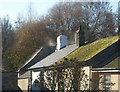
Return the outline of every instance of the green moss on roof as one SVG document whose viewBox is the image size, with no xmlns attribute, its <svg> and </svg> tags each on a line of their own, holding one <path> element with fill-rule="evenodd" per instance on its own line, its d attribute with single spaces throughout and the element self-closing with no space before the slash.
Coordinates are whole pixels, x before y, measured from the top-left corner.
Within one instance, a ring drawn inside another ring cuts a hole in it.
<svg viewBox="0 0 120 92">
<path fill-rule="evenodd" d="M 113 36 L 115 37 L 110 37 L 98 40 L 92 43 L 82 46 L 71 53 L 64 58 L 72 59 L 75 58 L 79 61 L 86 61 L 90 59 L 95 56 L 95 55 L 99 53 L 111 45 L 117 41 L 118 41 L 119 37 L 117 36 Z M 63 58 L 58 62 L 55 64 L 59 64 L 59 62 L 63 62 L 65 60 Z"/>
</svg>

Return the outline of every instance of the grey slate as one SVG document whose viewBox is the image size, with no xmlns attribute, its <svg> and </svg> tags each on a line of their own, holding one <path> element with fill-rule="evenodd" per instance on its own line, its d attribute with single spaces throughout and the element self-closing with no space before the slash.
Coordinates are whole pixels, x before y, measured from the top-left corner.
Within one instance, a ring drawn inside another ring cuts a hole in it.
<svg viewBox="0 0 120 92">
<path fill-rule="evenodd" d="M 28 69 L 29 68 L 33 65 L 40 61 L 41 60 L 49 55 L 55 51 L 55 46 L 48 46 L 44 47 L 37 51 L 36 55 L 35 53 L 34 55 L 23 67 L 19 70 L 21 71 L 27 71 Z"/>
<path fill-rule="evenodd" d="M 79 47 L 74 44 L 72 45 L 66 46 L 66 47 L 58 51 L 56 51 L 51 54 L 45 58 L 35 64 L 28 69 L 33 69 L 37 68 L 46 67 L 51 65 L 58 61 L 62 58 L 66 56 L 72 52 Z"/>
</svg>

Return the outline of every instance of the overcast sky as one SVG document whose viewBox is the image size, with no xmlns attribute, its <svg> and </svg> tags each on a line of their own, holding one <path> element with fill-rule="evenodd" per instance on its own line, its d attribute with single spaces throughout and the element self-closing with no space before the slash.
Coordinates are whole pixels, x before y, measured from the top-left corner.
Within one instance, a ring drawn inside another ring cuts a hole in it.
<svg viewBox="0 0 120 92">
<path fill-rule="evenodd" d="M 31 1 L 31 4 L 33 8 L 34 9 L 36 14 L 39 16 L 47 14 L 48 10 L 54 5 L 58 2 L 62 1 L 66 1 L 64 0 L 48 0 L 50 1 L 46 0 L 18 0 L 20 1 L 16 0 L 0 0 L 0 17 L 4 17 L 4 16 L 8 15 L 11 21 L 15 21 L 19 13 L 23 15 L 24 16 L 26 16 L 28 9 L 28 7 Z M 118 0 L 109 0 L 112 1 L 111 4 L 113 7 L 114 11 L 118 10 L 117 9 Z M 81 0 L 76 0 L 79 1 Z M 65 0 L 67 1 L 69 0 Z"/>
</svg>

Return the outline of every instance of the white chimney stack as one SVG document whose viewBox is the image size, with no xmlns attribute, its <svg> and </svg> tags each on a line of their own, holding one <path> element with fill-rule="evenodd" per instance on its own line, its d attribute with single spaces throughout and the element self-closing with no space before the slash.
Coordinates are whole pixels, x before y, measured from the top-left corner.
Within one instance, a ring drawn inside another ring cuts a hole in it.
<svg viewBox="0 0 120 92">
<path fill-rule="evenodd" d="M 59 50 L 65 47 L 66 47 L 67 43 L 67 37 L 65 35 L 61 35 L 57 37 L 57 45 L 56 49 Z"/>
</svg>

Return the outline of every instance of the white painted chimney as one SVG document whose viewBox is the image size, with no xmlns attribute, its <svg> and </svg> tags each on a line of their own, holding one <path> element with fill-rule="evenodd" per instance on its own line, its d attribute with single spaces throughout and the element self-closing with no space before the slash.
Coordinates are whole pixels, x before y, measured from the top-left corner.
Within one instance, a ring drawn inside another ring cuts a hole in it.
<svg viewBox="0 0 120 92">
<path fill-rule="evenodd" d="M 67 43 L 67 37 L 65 35 L 61 35 L 57 37 L 57 44 L 56 49 L 59 50 L 65 47 L 66 47 Z"/>
</svg>

